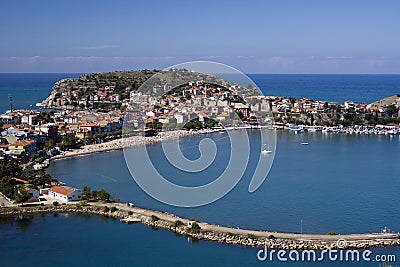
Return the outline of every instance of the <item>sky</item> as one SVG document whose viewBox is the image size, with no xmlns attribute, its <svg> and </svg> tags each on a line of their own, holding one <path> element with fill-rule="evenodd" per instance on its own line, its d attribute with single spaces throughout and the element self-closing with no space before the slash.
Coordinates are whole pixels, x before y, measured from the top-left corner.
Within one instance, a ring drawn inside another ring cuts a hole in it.
<svg viewBox="0 0 400 267">
<path fill-rule="evenodd" d="M 379 73 L 400 74 L 400 1 L 394 0 L 369 1 L 365 0 L 329 0 L 224 1 L 156 1 L 129 1 L 115 0 L 111 1 L 39 0 L 31 1 L 5 0 L 0 3 L 0 72 L 72 72 L 77 73 L 140 69 L 163 69 L 175 64 L 199 60 L 221 62 L 247 73 Z"/>
</svg>

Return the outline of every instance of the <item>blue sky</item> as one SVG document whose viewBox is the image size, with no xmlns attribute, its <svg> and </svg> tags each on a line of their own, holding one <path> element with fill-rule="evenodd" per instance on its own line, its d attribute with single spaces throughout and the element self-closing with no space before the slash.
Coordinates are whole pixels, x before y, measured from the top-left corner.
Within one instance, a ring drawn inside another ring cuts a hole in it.
<svg viewBox="0 0 400 267">
<path fill-rule="evenodd" d="M 333 1 L 290 1 L 286 0 L 266 1 L 81 1 L 5 1 L 0 4 L 0 72 L 91 72 L 151 68 L 163 68 L 186 61 L 209 60 L 227 64 L 247 73 L 400 73 L 400 1 L 337 0 Z"/>
</svg>

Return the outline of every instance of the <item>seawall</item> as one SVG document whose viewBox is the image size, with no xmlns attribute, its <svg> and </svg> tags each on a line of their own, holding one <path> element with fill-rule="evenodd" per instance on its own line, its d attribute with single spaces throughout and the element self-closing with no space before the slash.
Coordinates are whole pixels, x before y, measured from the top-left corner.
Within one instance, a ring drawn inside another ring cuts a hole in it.
<svg viewBox="0 0 400 267">
<path fill-rule="evenodd" d="M 295 234 L 233 228 L 211 224 L 204 222 L 196 222 L 202 228 L 196 232 L 192 232 L 190 227 L 188 227 L 189 219 L 179 217 L 170 213 L 154 211 L 136 207 L 130 207 L 121 203 L 94 203 L 89 205 L 71 204 L 66 204 L 58 206 L 48 205 L 44 206 L 24 207 L 16 207 L 0 208 L 0 216 L 9 216 L 40 213 L 67 213 L 88 214 L 112 217 L 133 222 L 138 222 L 152 227 L 166 229 L 181 235 L 185 235 L 192 238 L 230 244 L 254 247 L 268 247 L 272 249 L 299 250 L 307 249 L 309 250 L 348 249 L 362 249 L 393 246 L 400 246 L 400 240 L 397 234 L 368 233 L 362 234 L 329 235 L 309 234 Z M 183 224 L 177 227 L 171 225 L 177 221 L 181 221 Z M 117 209 L 113 212 L 109 209 L 112 207 Z"/>
</svg>

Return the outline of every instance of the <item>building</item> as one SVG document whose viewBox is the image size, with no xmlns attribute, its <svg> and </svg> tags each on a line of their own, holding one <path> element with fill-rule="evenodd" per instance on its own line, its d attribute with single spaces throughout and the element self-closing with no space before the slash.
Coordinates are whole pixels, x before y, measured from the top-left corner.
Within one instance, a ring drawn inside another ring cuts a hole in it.
<svg viewBox="0 0 400 267">
<path fill-rule="evenodd" d="M 32 201 L 33 200 L 38 200 L 39 198 L 39 191 L 36 189 L 31 188 L 27 187 L 22 188 L 24 189 L 27 194 L 29 198 L 28 200 Z"/>
<path fill-rule="evenodd" d="M 74 201 L 78 201 L 82 200 L 82 191 L 79 189 L 74 188 L 66 186 L 53 186 L 48 190 L 48 194 L 51 198 L 67 202 Z"/>
<path fill-rule="evenodd" d="M 36 130 L 46 133 L 44 134 L 47 134 L 47 138 L 53 140 L 54 142 L 58 142 L 59 141 L 58 124 L 54 123 L 48 123 L 46 124 L 40 125 L 35 127 L 35 131 Z"/>
<path fill-rule="evenodd" d="M 249 117 L 250 109 L 248 106 L 241 103 L 234 103 L 234 107 L 235 111 L 239 113 L 240 112 L 245 117 Z"/>
<path fill-rule="evenodd" d="M 28 139 L 26 140 L 21 140 L 16 142 L 9 145 L 9 151 L 22 151 L 26 152 L 28 156 L 32 155 L 32 154 L 36 153 L 36 142 L 33 140 Z"/>
</svg>

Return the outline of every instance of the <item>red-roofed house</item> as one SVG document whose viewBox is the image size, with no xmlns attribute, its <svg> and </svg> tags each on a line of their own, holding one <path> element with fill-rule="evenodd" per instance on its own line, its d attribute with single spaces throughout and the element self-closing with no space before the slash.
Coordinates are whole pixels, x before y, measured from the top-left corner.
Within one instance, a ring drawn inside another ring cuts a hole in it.
<svg viewBox="0 0 400 267">
<path fill-rule="evenodd" d="M 36 151 L 36 143 L 34 140 L 28 139 L 26 140 L 21 140 L 9 145 L 9 149 L 10 151 L 14 150 L 25 151 L 30 157 L 30 155 L 35 153 Z"/>
<path fill-rule="evenodd" d="M 78 189 L 66 186 L 54 186 L 49 189 L 48 192 L 49 197 L 63 201 L 68 202 L 73 201 L 77 201 L 82 200 L 82 193 L 80 189 Z"/>
</svg>

